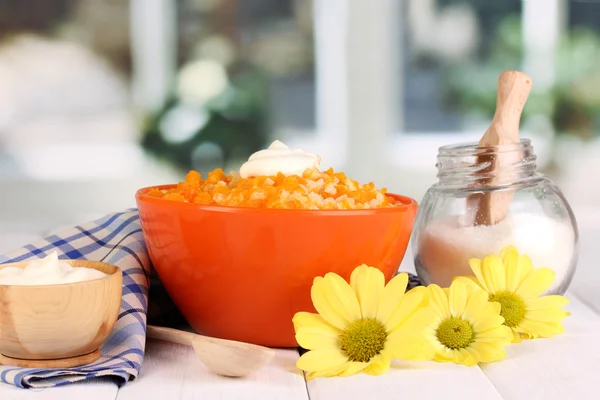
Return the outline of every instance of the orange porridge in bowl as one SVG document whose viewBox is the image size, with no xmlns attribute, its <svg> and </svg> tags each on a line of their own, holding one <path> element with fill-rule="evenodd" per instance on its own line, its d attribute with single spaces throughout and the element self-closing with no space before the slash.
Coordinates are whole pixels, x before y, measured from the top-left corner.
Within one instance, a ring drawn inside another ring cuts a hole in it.
<svg viewBox="0 0 600 400">
<path fill-rule="evenodd" d="M 205 180 L 197 171 L 190 171 L 185 178 L 185 182 L 181 182 L 174 188 L 166 190 L 152 189 L 147 194 L 151 196 L 176 201 L 207 205 L 280 209 L 368 209 L 393 207 L 398 204 L 394 198 L 386 195 L 386 189 L 377 190 L 373 183 L 363 184 L 349 178 L 343 173 L 337 173 L 331 168 L 325 171 L 319 170 L 320 157 L 300 149 L 292 149 L 276 139 L 268 148 L 254 153 L 241 167 L 239 173 L 232 172 L 227 176 L 221 168 L 209 172 Z"/>
<path fill-rule="evenodd" d="M 168 200 L 208 205 L 262 208 L 291 209 L 366 209 L 392 207 L 399 205 L 394 198 L 386 195 L 386 189 L 377 190 L 373 183 L 361 184 L 347 177 L 341 172 L 336 172 L 331 168 L 325 171 L 320 171 L 316 168 L 305 169 L 302 175 L 285 175 L 280 172 L 275 175 L 243 178 L 235 173 L 225 174 L 222 169 L 215 169 L 204 179 L 197 171 L 191 171 L 187 174 L 184 182 L 180 182 L 175 188 L 164 190 L 152 189 L 147 195 Z"/>
</svg>

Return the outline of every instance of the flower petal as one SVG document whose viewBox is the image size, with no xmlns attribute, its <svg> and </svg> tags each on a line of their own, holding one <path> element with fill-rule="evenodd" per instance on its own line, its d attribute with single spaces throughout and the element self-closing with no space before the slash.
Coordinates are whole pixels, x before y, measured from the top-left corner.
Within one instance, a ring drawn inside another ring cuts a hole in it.
<svg viewBox="0 0 600 400">
<path fill-rule="evenodd" d="M 450 317 L 450 310 L 449 306 L 448 297 L 445 291 L 439 286 L 431 283 L 428 287 L 429 293 L 429 306 L 434 310 L 437 315 L 443 319 Z"/>
<path fill-rule="evenodd" d="M 375 318 L 377 315 L 380 300 L 385 284 L 385 278 L 382 271 L 364 264 L 356 268 L 355 268 L 351 275 L 350 284 L 355 293 L 359 303 L 362 315 L 362 318 Z"/>
<path fill-rule="evenodd" d="M 450 312 L 453 316 L 458 318 L 462 316 L 466 306 L 467 300 L 467 288 L 462 281 L 458 280 L 451 283 L 449 290 L 449 306 Z"/>
<path fill-rule="evenodd" d="M 391 362 L 391 357 L 384 354 L 380 354 L 374 358 L 371 362 L 364 370 L 365 373 L 371 375 L 381 375 L 389 370 Z"/>
<path fill-rule="evenodd" d="M 506 345 L 510 343 L 513 338 L 513 334 L 511 328 L 504 325 L 500 325 L 483 331 L 476 331 L 476 341 L 480 342 L 478 341 L 489 343 L 497 343 L 500 345 Z"/>
<path fill-rule="evenodd" d="M 514 247 L 510 246 L 501 251 L 501 256 L 506 272 L 506 290 L 513 292 L 515 291 L 523 278 L 525 276 L 533 269 L 530 259 L 526 256 L 519 256 L 519 254 Z"/>
<path fill-rule="evenodd" d="M 526 312 L 525 318 L 528 320 L 544 322 L 559 322 L 563 320 L 567 317 L 567 312 L 564 310 L 554 308 L 556 309 L 531 310 Z"/>
<path fill-rule="evenodd" d="M 325 327 L 318 327 L 308 326 L 306 327 L 300 327 L 296 332 L 295 338 L 301 348 L 311 350 L 329 347 L 334 347 L 338 345 L 339 335 L 332 329 Z"/>
<path fill-rule="evenodd" d="M 550 322 L 533 321 L 533 320 L 526 319 L 519 324 L 518 328 L 522 329 L 522 330 L 532 338 L 539 337 L 544 337 L 548 338 L 553 336 L 564 332 L 564 327 L 560 322 L 556 323 Z"/>
<path fill-rule="evenodd" d="M 481 360 L 481 356 L 479 353 L 478 349 L 473 347 L 474 346 L 470 346 L 464 349 L 468 354 L 469 354 L 471 359 L 475 360 L 475 364 Z"/>
<path fill-rule="evenodd" d="M 313 350 L 307 352 L 298 359 L 296 365 L 298 368 L 308 372 L 315 372 L 334 368 L 345 364 L 349 361 L 347 356 L 342 351 L 342 350 L 336 347 Z"/>
<path fill-rule="evenodd" d="M 380 322 L 386 323 L 402 298 L 405 294 L 408 283 L 408 275 L 405 273 L 400 273 L 390 280 L 383 290 L 380 300 L 379 308 L 376 317 Z"/>
<path fill-rule="evenodd" d="M 448 350 L 452 352 L 452 356 L 450 357 L 448 357 L 440 353 L 436 353 L 435 357 L 434 355 L 434 360 L 437 362 L 448 363 L 453 362 L 454 354 L 455 351 L 453 350 Z"/>
<path fill-rule="evenodd" d="M 472 258 L 468 260 L 469 265 L 477 280 L 483 289 L 489 292 L 490 291 L 484 278 L 482 270 L 482 260 L 476 258 Z"/>
<path fill-rule="evenodd" d="M 316 327 L 321 327 L 325 325 L 329 328 L 335 330 L 338 334 L 342 332 L 330 324 L 320 315 L 315 313 L 303 312 L 297 312 L 293 317 L 292 321 L 296 330 L 301 327 L 309 327 L 307 326 Z"/>
<path fill-rule="evenodd" d="M 391 315 L 384 325 L 388 333 L 396 329 L 400 325 L 405 323 L 417 313 L 422 307 L 425 291 L 413 291 L 411 290 L 402 297 Z"/>
<path fill-rule="evenodd" d="M 479 289 L 479 291 L 470 293 L 467 299 L 464 311 L 463 312 L 463 318 L 472 322 L 478 319 L 483 312 L 486 307 L 489 303 L 488 301 L 489 295 L 485 290 Z"/>
<path fill-rule="evenodd" d="M 427 329 L 432 329 L 435 322 L 439 317 L 431 307 L 427 306 L 428 307 L 416 307 L 413 313 L 408 317 L 402 320 L 403 321 L 391 331 L 389 331 L 388 337 L 392 337 L 397 334 L 415 334 L 419 335 Z"/>
<path fill-rule="evenodd" d="M 441 349 L 439 348 L 438 347 L 437 352 L 434 358 L 435 360 L 442 359 L 448 360 L 445 362 L 453 362 L 454 358 L 457 356 L 458 350 L 452 349 L 445 346 L 440 343 Z"/>
<path fill-rule="evenodd" d="M 487 363 L 501 360 L 506 357 L 506 353 L 505 348 L 501 345 L 496 345 L 489 343 L 476 342 L 471 345 L 470 349 L 477 357 L 478 361 Z"/>
<path fill-rule="evenodd" d="M 500 326 L 504 323 L 504 318 L 499 315 L 494 315 L 496 316 L 480 318 L 476 318 L 470 321 L 474 328 L 477 333 L 491 329 Z"/>
<path fill-rule="evenodd" d="M 468 351 L 464 348 L 457 350 L 454 352 L 454 356 L 452 360 L 454 363 L 461 364 L 468 366 L 474 366 L 477 364 L 478 360 Z"/>
<path fill-rule="evenodd" d="M 344 329 L 348 323 L 361 318 L 361 313 L 357 298 L 354 292 L 348 283 L 338 275 L 333 273 L 327 273 L 324 278 L 318 277 L 315 278 L 311 290 L 311 297 L 314 305 L 319 314 L 329 323 L 339 329 Z"/>
<path fill-rule="evenodd" d="M 509 265 L 510 263 L 514 261 L 518 261 L 518 258 L 519 254 L 517 249 L 513 246 L 506 246 L 506 247 L 502 249 L 500 253 L 500 257 L 505 267 Z"/>
<path fill-rule="evenodd" d="M 486 292 L 487 294 L 487 290 L 483 288 L 478 279 L 474 276 L 460 276 L 453 278 L 452 282 L 456 281 L 460 281 L 461 283 L 467 287 L 468 291 L 477 291 L 477 290 Z"/>
<path fill-rule="evenodd" d="M 341 376 L 349 376 L 354 375 L 362 371 L 370 365 L 369 363 L 365 362 L 356 362 L 352 361 L 346 366 L 347 367 L 336 375 Z"/>
<path fill-rule="evenodd" d="M 332 368 L 322 370 L 308 373 L 306 376 L 306 381 L 311 380 L 315 378 L 322 377 L 330 377 L 337 376 L 341 373 L 348 367 L 351 362 L 349 361 L 345 363 Z"/>
<path fill-rule="evenodd" d="M 476 331 L 475 334 L 477 340 L 482 339 L 495 339 L 501 341 L 502 339 L 510 341 L 512 338 L 512 329 L 505 325 L 502 324 L 494 326 L 494 327 L 479 331 Z"/>
<path fill-rule="evenodd" d="M 519 295 L 526 301 L 540 295 L 546 290 L 548 289 L 554 279 L 555 275 L 554 270 L 547 268 L 537 268 L 524 277 L 515 293 Z"/>
<path fill-rule="evenodd" d="M 498 291 L 505 290 L 506 286 L 506 274 L 504 266 L 500 257 L 493 254 L 485 257 L 482 263 L 482 274 L 489 292 L 494 293 Z"/>
<path fill-rule="evenodd" d="M 533 310 L 537 310 L 559 308 L 564 306 L 569 303 L 569 299 L 563 296 L 557 295 L 549 295 L 531 299 L 526 302 L 526 308 L 528 311 Z"/>
<path fill-rule="evenodd" d="M 522 337 L 520 332 L 518 332 L 514 329 L 512 329 L 513 337 L 512 343 L 521 343 L 522 341 Z"/>
<path fill-rule="evenodd" d="M 481 313 L 480 317 L 484 316 L 491 317 L 496 315 L 500 315 L 501 309 L 501 304 L 498 302 L 490 302 L 488 301 Z"/>
<path fill-rule="evenodd" d="M 390 353 L 394 358 L 402 360 L 421 361 L 425 361 L 432 360 L 436 353 L 435 342 L 423 334 L 407 332 L 401 332 L 403 333 L 396 334 L 392 337 L 388 337 L 388 341 L 385 347 L 385 351 Z"/>
</svg>

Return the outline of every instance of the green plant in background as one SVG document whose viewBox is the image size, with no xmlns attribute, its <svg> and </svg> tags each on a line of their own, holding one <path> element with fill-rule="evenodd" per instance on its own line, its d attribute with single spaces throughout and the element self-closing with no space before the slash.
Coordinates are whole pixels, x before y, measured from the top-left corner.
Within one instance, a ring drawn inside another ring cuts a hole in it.
<svg viewBox="0 0 600 400">
<path fill-rule="evenodd" d="M 549 89 L 543 93 L 534 91 L 529 98 L 523 115 L 524 119 L 536 115 L 545 115 L 549 117 L 558 134 L 568 134 L 586 138 L 598 135 L 600 108 L 600 67 L 600 36 L 590 29 L 574 28 L 559 39 L 556 57 L 556 79 Z M 497 87 L 497 76 L 505 69 L 521 69 L 523 49 L 521 18 L 517 15 L 512 15 L 502 20 L 485 58 L 476 60 L 470 60 L 449 69 L 446 78 L 446 97 L 452 105 L 464 112 L 480 114 L 488 118 L 494 113 Z"/>
<path fill-rule="evenodd" d="M 264 147 L 268 131 L 267 99 L 268 99 L 266 79 L 260 71 L 250 65 L 238 66 L 231 71 L 227 71 L 218 64 L 204 61 L 205 67 L 191 68 L 185 72 L 186 66 L 180 71 L 179 86 L 172 98 L 159 113 L 149 116 L 142 145 L 150 152 L 185 170 L 194 169 L 204 172 L 219 167 L 223 168 L 230 162 L 234 162 Z M 187 77 L 181 77 L 185 73 Z"/>
<path fill-rule="evenodd" d="M 178 2 L 179 49 L 179 62 L 183 62 L 169 102 L 158 112 L 149 116 L 144 128 L 143 147 L 164 160 L 182 169 L 194 169 L 204 173 L 217 167 L 235 169 L 254 152 L 265 147 L 272 131 L 276 131 L 281 124 L 276 117 L 278 110 L 290 105 L 275 104 L 270 94 L 277 98 L 279 84 L 287 79 L 311 76 L 313 48 L 311 16 L 311 2 L 303 0 L 268 0 L 263 2 L 215 1 L 208 2 L 188 1 Z"/>
</svg>

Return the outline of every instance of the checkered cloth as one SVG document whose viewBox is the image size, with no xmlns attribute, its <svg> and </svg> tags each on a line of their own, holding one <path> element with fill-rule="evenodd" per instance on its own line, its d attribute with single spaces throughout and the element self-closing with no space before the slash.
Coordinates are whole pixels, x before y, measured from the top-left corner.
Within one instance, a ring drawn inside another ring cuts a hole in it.
<svg viewBox="0 0 600 400">
<path fill-rule="evenodd" d="M 58 252 L 59 258 L 84 259 L 107 262 L 119 266 L 123 272 L 123 294 L 120 314 L 114 329 L 101 349 L 101 358 L 90 365 L 68 369 L 29 369 L 0 366 L 0 381 L 24 388 L 41 388 L 65 385 L 70 383 L 103 376 L 113 377 L 122 384 L 138 375 L 144 354 L 150 271 L 150 264 L 147 254 L 136 209 L 124 212 L 112 214 L 99 220 L 71 228 L 59 234 L 50 236 L 34 244 L 30 244 L 7 256 L 0 256 L 0 263 L 14 262 L 43 257 L 54 251 Z"/>
<path fill-rule="evenodd" d="M 123 272 L 123 294 L 120 314 L 112 332 L 101 349 L 101 358 L 89 365 L 67 369 L 30 369 L 0 366 L 0 381 L 22 388 L 42 388 L 53 387 L 98 377 L 112 377 L 121 385 L 137 377 L 143 360 L 145 346 L 146 322 L 156 325 L 175 327 L 185 329 L 189 327 L 173 303 L 156 275 L 152 272 L 142 233 L 137 210 L 131 209 L 124 212 L 112 214 L 98 220 L 71 228 L 63 232 L 48 237 L 36 243 L 25 246 L 21 249 L 6 256 L 0 255 L 0 263 L 16 262 L 43 257 L 56 250 L 61 258 L 102 261 L 119 266 Z M 408 289 L 420 285 L 417 277 L 409 274 L 409 284 Z"/>
</svg>

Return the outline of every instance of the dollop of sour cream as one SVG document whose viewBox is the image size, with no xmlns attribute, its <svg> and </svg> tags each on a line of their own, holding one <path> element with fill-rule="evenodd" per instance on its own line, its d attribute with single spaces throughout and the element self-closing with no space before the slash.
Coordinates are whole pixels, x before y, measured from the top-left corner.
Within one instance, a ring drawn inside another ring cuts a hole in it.
<svg viewBox="0 0 600 400">
<path fill-rule="evenodd" d="M 100 271 L 94 269 L 73 267 L 66 263 L 59 260 L 56 251 L 44 258 L 30 261 L 24 268 L 12 267 L 7 267 L 0 270 L 0 285 L 15 285 L 19 286 L 46 285 L 73 283 L 99 279 L 107 275 Z"/>
<path fill-rule="evenodd" d="M 305 169 L 314 168 L 319 168 L 321 159 L 319 156 L 300 149 L 291 149 L 279 140 L 275 140 L 267 149 L 258 151 L 250 156 L 247 162 L 242 165 L 240 169 L 240 177 L 245 178 L 256 176 L 270 176 L 275 175 L 280 172 L 286 176 L 293 175 L 302 175 Z"/>
</svg>

